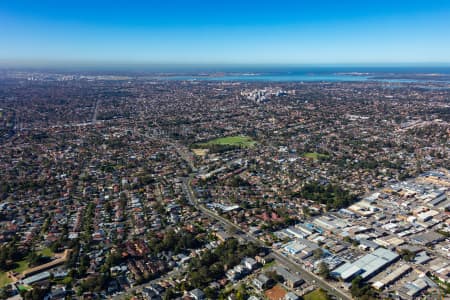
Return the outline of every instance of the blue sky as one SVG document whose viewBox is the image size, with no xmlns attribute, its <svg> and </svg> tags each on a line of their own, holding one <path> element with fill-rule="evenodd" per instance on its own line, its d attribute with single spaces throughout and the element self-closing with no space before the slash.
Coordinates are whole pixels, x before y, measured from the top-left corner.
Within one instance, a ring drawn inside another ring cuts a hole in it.
<svg viewBox="0 0 450 300">
<path fill-rule="evenodd" d="M 397 0 L 359 0 L 319 1 L 315 0 L 275 1 L 214 0 L 204 1 L 191 0 L 181 1 L 159 0 L 136 1 L 130 0 L 91 1 L 0 0 L 0 62 L 50 62 L 180 63 L 271 64 L 339 64 L 404 63 L 450 63 L 450 0 L 409 1 Z"/>
</svg>

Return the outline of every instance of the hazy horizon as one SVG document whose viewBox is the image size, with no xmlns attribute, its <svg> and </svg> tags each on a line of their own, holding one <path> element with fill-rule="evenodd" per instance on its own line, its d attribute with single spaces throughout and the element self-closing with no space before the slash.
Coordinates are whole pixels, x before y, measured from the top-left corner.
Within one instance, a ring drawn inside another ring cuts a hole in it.
<svg viewBox="0 0 450 300">
<path fill-rule="evenodd" d="M 0 60 L 0 70 L 33 71 L 68 72 L 94 72 L 152 73 L 241 73 L 249 72 L 262 73 L 288 73 L 292 72 L 297 73 L 301 72 L 324 73 L 344 72 L 379 73 L 437 73 L 450 74 L 450 63 L 384 63 L 374 64 L 363 63 L 315 64 L 287 64 L 248 64 L 230 63 L 226 64 L 222 63 L 176 63 L 124 62 L 55 62 L 6 62 Z"/>
</svg>

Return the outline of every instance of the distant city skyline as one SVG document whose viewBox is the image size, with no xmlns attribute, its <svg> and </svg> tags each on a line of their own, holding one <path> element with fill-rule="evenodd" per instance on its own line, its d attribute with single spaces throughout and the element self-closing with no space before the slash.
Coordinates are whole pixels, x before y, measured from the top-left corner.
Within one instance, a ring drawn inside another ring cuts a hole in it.
<svg viewBox="0 0 450 300">
<path fill-rule="evenodd" d="M 360 1 L 285 1 L 281 4 L 273 1 L 235 1 L 217 2 L 193 1 L 94 1 L 81 0 L 68 3 L 59 1 L 18 1 L 6 0 L 0 2 L 0 65 L 21 65 L 42 66 L 46 65 L 151 64 L 205 65 L 210 64 L 304 64 L 308 65 L 383 64 L 450 64 L 450 2 L 442 0 L 424 1 L 390 1 L 382 0 L 371 3 Z"/>
</svg>

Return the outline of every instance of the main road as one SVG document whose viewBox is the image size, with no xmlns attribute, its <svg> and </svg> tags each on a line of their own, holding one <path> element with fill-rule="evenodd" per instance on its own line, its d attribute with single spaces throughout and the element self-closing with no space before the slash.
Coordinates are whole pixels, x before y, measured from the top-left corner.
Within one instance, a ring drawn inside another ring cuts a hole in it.
<svg viewBox="0 0 450 300">
<path fill-rule="evenodd" d="M 294 271 L 302 274 L 303 278 L 308 282 L 312 282 L 326 291 L 339 299 L 352 300 L 351 296 L 330 284 L 320 277 L 313 273 L 305 269 L 291 259 L 280 252 L 271 250 L 270 255 L 279 262 Z M 244 232 L 238 225 L 219 215 L 207 208 L 199 202 L 191 188 L 190 182 L 192 177 L 182 179 L 184 189 L 190 203 L 193 204 L 206 215 L 216 220 L 229 227 L 236 229 L 239 234 L 234 234 L 236 237 L 241 238 L 249 242 L 253 242 L 261 246 L 265 246 L 263 242 L 254 236 Z"/>
</svg>

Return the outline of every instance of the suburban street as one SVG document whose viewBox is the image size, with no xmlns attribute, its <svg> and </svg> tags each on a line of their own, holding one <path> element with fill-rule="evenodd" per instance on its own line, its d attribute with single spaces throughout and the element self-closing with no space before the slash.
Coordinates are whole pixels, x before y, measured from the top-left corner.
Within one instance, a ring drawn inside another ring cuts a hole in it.
<svg viewBox="0 0 450 300">
<path fill-rule="evenodd" d="M 351 296 L 331 285 L 315 274 L 303 268 L 289 258 L 278 252 L 273 250 L 272 249 L 270 255 L 279 262 L 292 270 L 301 274 L 301 275 L 306 281 L 314 283 L 325 290 L 330 294 L 335 296 L 339 299 L 352 299 Z M 247 233 L 243 232 L 240 227 L 228 220 L 218 215 L 201 204 L 195 196 L 190 185 L 191 178 L 183 178 L 183 188 L 187 191 L 188 201 L 194 204 L 198 209 L 211 218 L 213 218 L 225 225 L 235 229 L 241 234 L 234 233 L 235 237 L 244 239 L 249 242 L 253 242 L 261 246 L 265 246 L 259 239 Z"/>
</svg>

